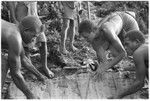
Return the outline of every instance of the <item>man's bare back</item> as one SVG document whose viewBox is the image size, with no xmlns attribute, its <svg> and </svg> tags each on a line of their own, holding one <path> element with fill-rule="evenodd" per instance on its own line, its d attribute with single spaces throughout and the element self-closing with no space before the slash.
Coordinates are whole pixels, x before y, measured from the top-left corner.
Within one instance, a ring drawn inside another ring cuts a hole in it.
<svg viewBox="0 0 150 101">
<path fill-rule="evenodd" d="M 29 59 L 25 56 L 24 49 L 22 45 L 22 40 L 20 30 L 18 26 L 12 23 L 6 22 L 8 21 L 1 20 L 2 32 L 2 37 L 1 35 L 2 42 L 2 49 L 4 48 L 8 50 L 8 68 L 10 69 L 10 73 L 14 82 L 19 89 L 25 94 L 28 99 L 39 98 L 31 92 L 27 86 L 23 77 L 20 71 L 21 69 L 21 63 L 25 65 L 24 66 L 34 74 L 37 76 L 38 80 L 42 81 L 43 83 L 44 79 L 44 76 L 34 67 Z M 2 81 L 2 86 L 3 86 L 5 79 L 3 76 L 6 76 L 7 70 L 4 74 L 3 72 L 2 74 L 2 78 L 4 78 Z M 4 69 L 6 68 L 1 67 Z"/>
<path fill-rule="evenodd" d="M 3 43 L 8 44 L 12 42 L 7 40 L 11 38 L 9 37 L 13 37 L 13 36 L 14 35 L 14 37 L 16 37 L 18 36 L 18 38 L 21 38 L 20 34 L 15 32 L 16 33 L 14 34 L 11 34 L 14 33 L 14 30 L 15 31 L 18 31 L 18 29 L 16 25 L 12 23 L 10 23 L 4 20 L 1 20 L 1 26 L 2 24 L 1 30 L 2 28 L 2 35 L 1 33 L 2 37 L 2 43 Z M 16 36 L 15 34 L 16 34 L 17 34 Z M 2 45 L 3 45 L 4 44 L 2 44 Z"/>
<path fill-rule="evenodd" d="M 9 2 L 11 1 L 8 2 L 10 13 L 10 18 L 11 18 L 13 23 L 18 24 L 19 24 L 21 20 L 27 16 L 32 16 L 30 15 L 38 17 L 39 20 L 38 14 L 37 3 L 37 1 L 27 1 L 13 2 Z M 47 63 L 47 40 L 44 32 L 44 30 L 42 34 L 41 34 L 36 38 L 38 43 L 39 43 L 38 47 L 40 51 L 41 61 L 42 66 L 40 68 L 43 72 L 48 78 L 52 78 L 54 77 L 54 73 L 48 68 Z M 24 40 L 23 43 L 25 47 L 26 45 L 27 50 L 25 50 L 26 52 L 27 57 L 30 59 L 30 52 L 28 50 L 29 46 L 28 48 L 27 45 L 24 44 Z M 44 28 L 44 25 L 42 25 L 43 27 L 41 28 Z"/>
<path fill-rule="evenodd" d="M 102 64 L 98 67 L 101 68 L 103 68 L 103 70 L 99 70 L 98 68 L 97 72 L 103 72 L 112 67 L 122 60 L 126 55 L 126 53 L 125 49 L 123 45 L 124 36 L 126 33 L 127 32 L 131 30 L 139 30 L 139 27 L 137 22 L 134 17 L 135 16 L 125 12 L 115 12 L 111 14 L 102 19 L 102 20 L 98 25 L 94 25 L 91 21 L 87 20 L 81 22 L 79 26 L 79 33 L 88 41 L 92 44 L 93 48 L 96 52 L 99 63 L 101 63 Z M 105 52 L 108 51 L 108 49 L 114 58 L 110 61 L 107 61 L 106 55 Z"/>
</svg>

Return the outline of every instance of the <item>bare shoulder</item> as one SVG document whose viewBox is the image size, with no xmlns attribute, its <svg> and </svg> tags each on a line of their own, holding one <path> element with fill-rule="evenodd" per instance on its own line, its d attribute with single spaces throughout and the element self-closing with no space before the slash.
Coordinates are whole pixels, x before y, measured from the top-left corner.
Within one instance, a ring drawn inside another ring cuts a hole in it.
<svg viewBox="0 0 150 101">
<path fill-rule="evenodd" d="M 147 58 L 148 60 L 148 44 L 144 44 L 142 45 L 134 52 L 133 56 L 135 60 L 144 59 L 146 59 Z"/>
<path fill-rule="evenodd" d="M 19 31 L 17 26 L 16 25 L 3 20 L 2 21 L 2 39 L 3 43 L 7 43 L 9 48 L 9 50 L 17 52 L 21 50 L 22 44 L 22 39 Z"/>
<path fill-rule="evenodd" d="M 6 35 L 4 36 L 8 37 L 13 33 L 18 32 L 18 28 L 15 24 L 8 22 L 4 20 L 1 20 L 1 24 L 2 28 L 1 26 L 2 32 L 2 36 Z"/>
</svg>

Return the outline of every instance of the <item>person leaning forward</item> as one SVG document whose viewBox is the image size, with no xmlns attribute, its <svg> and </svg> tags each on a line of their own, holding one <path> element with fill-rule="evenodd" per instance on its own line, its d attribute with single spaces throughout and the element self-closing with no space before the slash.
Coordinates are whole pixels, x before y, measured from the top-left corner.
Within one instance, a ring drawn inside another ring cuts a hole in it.
<svg viewBox="0 0 150 101">
<path fill-rule="evenodd" d="M 97 72 L 101 73 L 112 67 L 122 60 L 126 55 L 126 53 L 123 43 L 125 33 L 131 30 L 139 30 L 139 27 L 137 22 L 134 17 L 134 14 L 132 14 L 128 12 L 115 12 L 103 18 L 97 26 L 92 22 L 89 20 L 85 20 L 80 23 L 79 28 L 79 34 L 85 38 L 88 42 L 92 44 L 93 48 L 96 52 L 98 60 L 100 64 L 99 69 L 98 67 Z M 110 52 L 114 58 L 110 61 L 107 60 L 105 52 L 107 51 L 111 51 Z"/>
<path fill-rule="evenodd" d="M 35 1 L 19 1 L 21 2 L 8 1 L 8 4 L 10 12 L 10 18 L 11 18 L 13 23 L 18 24 L 19 24 L 22 19 L 27 16 L 31 16 L 31 15 L 35 16 L 39 19 L 37 11 L 38 10 L 37 7 L 37 2 Z M 40 69 L 48 78 L 52 78 L 54 77 L 54 73 L 47 67 L 47 41 L 44 31 L 37 37 L 38 47 L 40 51 L 41 61 L 42 67 Z M 28 58 L 30 59 L 30 50 L 29 52 L 28 47 L 23 41 L 23 45 L 25 48 L 25 52 Z M 27 27 L 29 25 L 27 24 L 25 25 L 23 25 Z"/>
<path fill-rule="evenodd" d="M 10 73 L 14 82 L 19 89 L 26 95 L 27 99 L 33 99 L 38 98 L 35 94 L 31 92 L 27 86 L 23 77 L 20 71 L 21 71 L 21 65 L 23 65 L 34 74 L 35 74 L 38 79 L 43 82 L 44 82 L 44 77 L 32 64 L 30 60 L 26 57 L 23 45 L 22 46 L 22 42 L 23 42 L 30 47 L 34 46 L 32 40 L 43 32 L 44 27 L 41 22 L 38 18 L 39 17 L 33 16 L 25 16 L 22 21 L 18 25 L 8 22 L 4 20 L 1 20 L 1 26 L 2 34 L 1 39 L 2 45 L 2 49 L 7 49 L 8 51 L 8 66 L 10 70 Z M 2 74 L 2 79 L 3 78 L 4 78 L 2 81 L 2 86 L 3 86 L 5 79 L 4 75 L 5 77 L 8 70 L 6 70 L 6 72 Z"/>
</svg>

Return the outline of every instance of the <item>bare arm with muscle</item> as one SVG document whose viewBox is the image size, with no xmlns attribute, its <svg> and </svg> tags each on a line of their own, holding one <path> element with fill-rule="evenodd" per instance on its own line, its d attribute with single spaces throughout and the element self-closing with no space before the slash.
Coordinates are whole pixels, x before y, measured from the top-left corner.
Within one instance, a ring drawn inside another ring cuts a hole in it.
<svg viewBox="0 0 150 101">
<path fill-rule="evenodd" d="M 19 34 L 17 35 L 12 35 L 9 37 L 10 38 L 8 39 L 12 41 L 9 41 L 9 48 L 8 57 L 8 62 L 10 70 L 11 75 L 14 82 L 19 89 L 25 94 L 28 99 L 38 98 L 29 90 L 29 89 L 26 84 L 24 79 L 20 71 L 21 67 L 21 61 L 20 57 L 22 49 L 22 41 L 19 33 L 15 32 L 17 33 L 14 32 L 14 34 Z"/>
<path fill-rule="evenodd" d="M 35 68 L 30 59 L 27 58 L 24 52 L 24 49 L 22 48 L 21 58 L 21 62 L 25 67 L 27 69 L 33 73 L 33 74 L 37 76 L 38 80 L 42 81 L 43 83 L 44 81 L 44 76 Z"/>
<path fill-rule="evenodd" d="M 109 44 L 109 47 L 111 52 L 115 57 L 113 60 L 108 62 L 109 61 L 103 61 L 105 62 L 100 65 L 101 67 L 102 65 L 103 71 L 102 72 L 110 68 L 115 65 L 122 60 L 125 55 L 126 57 L 126 52 L 120 40 L 113 30 L 109 29 L 110 28 L 105 27 L 103 30 L 105 34 L 104 35 Z M 96 54 L 102 54 L 100 52 Z"/>
</svg>

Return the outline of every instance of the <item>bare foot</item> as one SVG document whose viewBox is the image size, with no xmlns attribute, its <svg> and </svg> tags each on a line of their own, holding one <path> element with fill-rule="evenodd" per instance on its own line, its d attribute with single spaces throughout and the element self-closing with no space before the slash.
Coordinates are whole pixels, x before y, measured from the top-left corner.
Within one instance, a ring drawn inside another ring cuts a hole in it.
<svg viewBox="0 0 150 101">
<path fill-rule="evenodd" d="M 45 80 L 43 75 L 40 75 L 37 79 L 43 83 L 44 84 L 45 84 Z"/>
<path fill-rule="evenodd" d="M 43 68 L 43 71 L 46 76 L 50 79 L 54 78 L 54 73 L 50 70 L 47 68 Z"/>
<path fill-rule="evenodd" d="M 64 49 L 60 48 L 60 52 L 65 55 L 67 55 L 69 52 L 64 48 L 62 48 Z"/>
<path fill-rule="evenodd" d="M 71 45 L 69 50 L 73 52 L 77 51 L 78 50 L 75 46 Z"/>
</svg>

